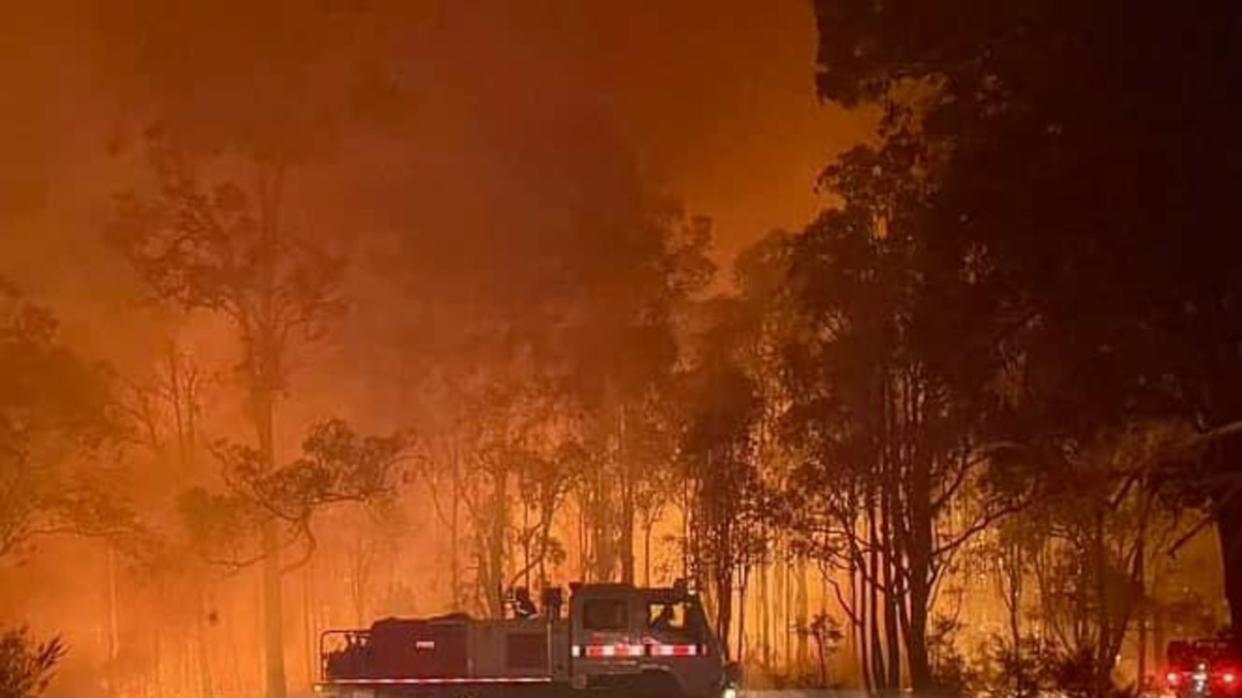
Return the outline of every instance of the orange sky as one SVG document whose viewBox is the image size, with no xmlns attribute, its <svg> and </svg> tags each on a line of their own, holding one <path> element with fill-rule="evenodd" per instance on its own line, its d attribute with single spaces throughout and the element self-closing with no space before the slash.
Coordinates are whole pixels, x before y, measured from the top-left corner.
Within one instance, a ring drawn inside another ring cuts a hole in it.
<svg viewBox="0 0 1242 698">
<path fill-rule="evenodd" d="M 797 0 L 663 3 L 650 1 L 623 4 L 625 18 L 602 31 L 608 87 L 645 165 L 686 201 L 691 210 L 704 212 L 715 218 L 721 261 L 729 259 L 743 246 L 775 227 L 799 228 L 809 221 L 823 202 L 812 190 L 816 175 L 835 153 L 866 136 L 866 120 L 818 101 L 813 93 L 814 23 L 810 3 Z"/>
<path fill-rule="evenodd" d="M 410 60 L 398 70 L 417 75 L 416 110 L 442 99 L 471 99 L 472 88 L 511 93 L 534 103 L 574 103 L 603 114 L 634 154 L 647 184 L 683 199 L 691 211 L 714 217 L 721 262 L 746 244 L 774 227 L 799 227 L 820 207 L 812 188 L 815 175 L 835 152 L 865 136 L 865 120 L 818 103 L 812 92 L 814 26 L 809 3 L 793 0 L 770 2 L 692 0 L 674 3 L 646 0 L 613 3 L 540 0 L 526 3 L 448 3 L 416 12 L 400 11 L 384 24 L 400 48 L 394 60 Z M 0 236 L 19 244 L 0 247 L 0 272 L 29 276 L 16 260 L 48 258 L 30 238 L 43 237 L 56 246 L 78 234 L 65 228 L 86 227 L 125 177 L 105 151 L 129 117 L 145 108 L 141 91 L 127 90 L 145 77 L 123 53 L 169 26 L 151 19 L 145 0 L 97 3 L 60 1 L 18 11 L 0 29 L 0 110 L 7 116 L 0 137 Z M 233 50 L 213 38 L 201 52 Z M 222 2 L 218 17 L 246 16 L 239 2 L 235 16 Z M 186 52 L 201 51 L 190 38 Z M 503 127 L 506 114 L 491 115 Z"/>
<path fill-rule="evenodd" d="M 381 65 L 402 90 L 395 118 L 345 128 L 340 141 L 299 171 L 285 223 L 303 232 L 337 238 L 357 251 L 356 311 L 323 351 L 340 354 L 299 379 L 299 408 L 309 414 L 358 411 L 381 420 L 408 397 L 398 371 L 411 370 L 390 321 L 419 303 L 452 304 L 453 284 L 518 296 L 541 278 L 534 252 L 547 244 L 597 245 L 545 232 L 563 226 L 567 198 L 614 206 L 634 184 L 683 199 L 689 212 L 714 218 L 720 287 L 730 284 L 729 261 L 741 248 L 776 227 L 802 227 L 823 203 L 814 192 L 814 177 L 835 153 L 865 137 L 868 119 L 819 103 L 813 92 L 814 23 L 809 3 L 693 0 L 584 3 L 570 0 L 448 2 L 388 0 L 323 0 L 334 12 L 310 16 L 305 3 L 167 3 L 162 0 L 53 0 L 12 12 L 0 30 L 0 114 L 0 273 L 56 312 L 69 342 L 126 374 L 143 373 L 164 348 L 174 314 L 135 305 L 142 291 L 122 261 L 100 239 L 112 195 L 141 181 L 143 169 L 135 135 L 154 114 L 169 113 L 205 133 L 233 128 L 280 105 L 282 84 L 263 83 L 263 61 L 283 68 L 309 63 L 328 65 L 310 96 L 347 91 L 331 73 L 354 58 Z M 175 332 L 220 356 L 203 357 L 221 368 L 231 365 L 230 348 L 196 341 L 219 334 L 210 328 L 183 327 Z M 415 316 L 406 321 L 415 339 L 428 334 L 427 324 Z M 381 346 L 393 346 L 392 363 L 380 359 Z"/>
</svg>

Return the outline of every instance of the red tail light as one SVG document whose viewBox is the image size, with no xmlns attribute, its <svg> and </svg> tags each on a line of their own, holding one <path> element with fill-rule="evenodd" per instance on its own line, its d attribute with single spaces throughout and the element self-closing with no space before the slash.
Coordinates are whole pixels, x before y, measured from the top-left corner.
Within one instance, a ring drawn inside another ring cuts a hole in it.
<svg viewBox="0 0 1242 698">
<path fill-rule="evenodd" d="M 1238 682 L 1238 674 L 1232 670 L 1227 670 L 1221 673 L 1221 682 L 1228 686 L 1235 686 Z"/>
<path fill-rule="evenodd" d="M 1182 678 L 1180 673 L 1175 671 L 1169 671 L 1166 675 L 1166 679 L 1169 686 L 1175 687 L 1180 685 L 1181 679 Z"/>
</svg>

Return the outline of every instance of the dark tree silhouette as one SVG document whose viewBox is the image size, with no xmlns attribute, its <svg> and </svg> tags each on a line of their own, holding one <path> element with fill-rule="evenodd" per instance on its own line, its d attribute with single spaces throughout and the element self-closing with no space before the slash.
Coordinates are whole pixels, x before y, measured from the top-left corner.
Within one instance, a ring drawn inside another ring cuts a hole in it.
<svg viewBox="0 0 1242 698">
<path fill-rule="evenodd" d="M 408 453 L 411 438 L 404 432 L 382 437 L 359 435 L 344 421 L 333 419 L 312 426 L 303 442 L 301 456 L 286 464 L 271 468 L 260 449 L 226 442 L 217 443 L 213 450 L 225 476 L 227 489 L 222 495 L 199 488 L 188 490 L 181 496 L 180 509 L 201 552 L 220 563 L 233 566 L 244 566 L 268 559 L 267 540 L 261 540 L 258 551 L 244 552 L 253 545 L 254 528 L 279 524 L 289 535 L 289 539 L 305 546 L 300 557 L 286 564 L 281 572 L 297 568 L 307 561 L 318 546 L 312 528 L 312 517 L 323 508 L 337 503 L 370 503 L 391 495 L 399 477 L 398 466 Z"/>
<path fill-rule="evenodd" d="M 132 529 L 133 520 L 117 493 L 87 467 L 105 456 L 102 447 L 122 432 L 111 412 L 110 378 L 105 370 L 80 358 L 57 337 L 57 322 L 47 311 L 23 299 L 16 290 L 0 278 L 0 558 L 20 551 L 39 535 L 59 534 L 107 535 Z"/>
<path fill-rule="evenodd" d="M 685 543 L 692 574 L 706 588 L 715 611 L 715 627 L 727 648 L 734 623 L 734 590 L 740 590 L 744 608 L 746 575 L 766 547 L 763 526 L 765 489 L 760 477 L 756 456 L 755 426 L 762 408 L 756 385 L 737 362 L 731 341 L 733 303 L 724 299 L 711 302 L 704 308 L 708 324 L 697 341 L 700 354 L 693 369 L 685 376 L 682 443 L 680 450 L 690 491 L 686 508 L 688 539 Z M 745 645 L 743 626 L 738 631 L 737 660 Z"/>
<path fill-rule="evenodd" d="M 574 298 L 566 300 L 571 310 L 550 321 L 563 326 L 555 345 L 569 368 L 565 376 L 568 391 L 585 416 L 585 439 L 600 458 L 582 493 L 591 540 L 591 574 L 598 580 L 636 581 L 636 530 L 662 475 L 658 465 L 669 462 L 671 453 L 655 454 L 650 451 L 659 441 L 647 438 L 670 425 L 656 423 L 661 411 L 652 407 L 667 401 L 678 362 L 676 327 L 693 294 L 705 288 L 715 269 L 707 257 L 711 228 L 708 218 L 687 215 L 670 201 L 626 212 L 623 228 L 604 220 L 592 233 L 602 248 L 582 263 L 585 268 L 566 270 L 583 278 Z"/>
<path fill-rule="evenodd" d="M 982 259 L 991 291 L 1019 320 L 1004 336 L 1024 365 L 1023 389 L 1032 413 L 1026 427 L 1050 440 L 1082 439 L 1101 426 L 1149 417 L 1180 419 L 1203 434 L 1199 442 L 1232 441 L 1242 418 L 1242 276 L 1236 272 L 1241 245 L 1223 230 L 1236 218 L 1233 203 L 1242 175 L 1238 158 L 1242 102 L 1235 97 L 1242 66 L 1242 7 L 1226 0 L 1207 0 L 1177 7 L 1159 3 L 958 1 L 934 6 L 914 1 L 818 0 L 816 9 L 820 37 L 818 86 L 822 97 L 846 104 L 918 100 L 920 135 L 946 156 L 924 230 L 928 245 L 971 252 Z M 1203 464 L 1168 480 L 1190 491 L 1217 526 L 1234 628 L 1242 628 L 1242 473 L 1233 448 L 1223 446 Z"/>
<path fill-rule="evenodd" d="M 988 340 L 1002 317 L 989 298 L 974 257 L 950 254 L 929 244 L 923 229 L 928 203 L 935 191 L 937 160 L 907 129 L 906 115 L 894 111 L 882 131 L 887 141 L 878 149 L 864 147 L 848 152 L 825 173 L 824 184 L 844 200 L 841 208 L 828 211 L 792 242 L 790 292 L 805 329 L 791 336 L 786 349 L 790 404 L 787 422 L 808 460 L 796 473 L 790 511 L 805 552 L 847 571 L 855 587 L 838 597 L 854 624 L 857 650 L 870 688 L 890 691 L 901 686 L 903 657 L 914 690 L 929 690 L 935 683 L 928 653 L 929 618 L 936 584 L 963 545 L 1025 502 L 1024 488 L 998 487 L 995 455 L 1013 447 L 992 441 L 990 423 L 1005 408 L 998 378 L 1006 372 L 1002 352 Z"/>
<path fill-rule="evenodd" d="M 150 153 L 158 190 L 147 196 L 132 192 L 118 197 L 116 214 L 106 236 L 122 252 L 159 300 L 190 310 L 203 310 L 225 316 L 232 324 L 242 348 L 241 372 L 258 444 L 259 465 L 265 474 L 275 470 L 274 415 L 279 398 L 288 385 L 287 358 L 295 341 L 319 338 L 329 320 L 341 311 L 338 283 L 344 262 L 305 239 L 288 233 L 281 218 L 287 168 L 281 160 L 257 162 L 257 184 L 252 193 L 229 181 L 204 186 L 187 155 L 157 130 L 150 133 Z M 263 524 L 267 691 L 270 698 L 279 698 L 285 694 L 278 531 L 270 517 Z"/>
</svg>

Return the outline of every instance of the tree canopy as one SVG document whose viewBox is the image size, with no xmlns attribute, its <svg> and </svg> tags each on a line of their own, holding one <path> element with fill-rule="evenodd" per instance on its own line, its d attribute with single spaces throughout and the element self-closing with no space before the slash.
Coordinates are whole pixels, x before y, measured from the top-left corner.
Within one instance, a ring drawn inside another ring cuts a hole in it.
<svg viewBox="0 0 1242 698">
<path fill-rule="evenodd" d="M 936 189 L 923 219 L 925 245 L 972 255 L 990 293 L 1011 320 L 1001 336 L 1018 365 L 1029 425 L 1063 445 L 1081 443 L 1099 428 L 1145 418 L 1178 419 L 1207 434 L 1227 435 L 1242 416 L 1242 277 L 1237 272 L 1241 244 L 1224 231 L 1233 219 L 1232 193 L 1242 181 L 1238 159 L 1240 103 L 1232 94 L 1242 74 L 1242 21 L 1235 3 L 1210 0 L 1175 10 L 1159 3 L 1061 2 L 986 3 L 969 0 L 933 6 L 910 1 L 885 3 L 817 1 L 819 87 L 821 97 L 846 103 L 879 102 L 889 116 L 910 112 L 919 139 L 942 154 Z M 1236 534 L 1242 492 L 1237 461 L 1217 459 L 1227 482 L 1203 502 L 1215 516 L 1222 540 L 1235 628 L 1242 621 L 1242 538 Z"/>
<path fill-rule="evenodd" d="M 36 536 L 57 533 L 104 533 L 118 531 L 132 522 L 115 488 L 98 466 L 110 461 L 106 447 L 122 435 L 112 410 L 110 376 L 103 367 L 83 359 L 59 339 L 56 321 L 49 312 L 24 299 L 15 288 L 0 279 L 0 558 L 18 551 Z"/>
</svg>

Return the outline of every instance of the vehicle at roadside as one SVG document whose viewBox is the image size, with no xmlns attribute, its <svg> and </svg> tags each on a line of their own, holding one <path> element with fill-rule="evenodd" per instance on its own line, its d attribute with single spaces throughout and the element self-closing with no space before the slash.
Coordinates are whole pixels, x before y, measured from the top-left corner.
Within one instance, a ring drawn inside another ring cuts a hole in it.
<svg viewBox="0 0 1242 698">
<path fill-rule="evenodd" d="M 1169 691 L 1179 698 L 1229 698 L 1235 696 L 1242 697 L 1242 653 L 1236 640 L 1229 638 L 1213 638 L 1170 642 L 1167 651 L 1167 667 L 1165 675 L 1165 684 Z"/>
<path fill-rule="evenodd" d="M 421 619 L 385 618 L 365 629 L 329 630 L 320 637 L 321 680 L 315 687 L 318 694 L 337 698 L 514 698 L 518 696 L 657 696 L 671 698 L 735 698 L 737 689 L 737 666 L 727 661 L 724 647 L 710 626 L 699 596 L 682 581 L 669 588 L 644 588 L 626 584 L 572 584 L 567 613 L 562 617 L 563 595 L 560 588 L 545 589 L 538 609 L 522 589 L 515 594 L 512 617 L 480 620 L 461 613 Z"/>
</svg>

